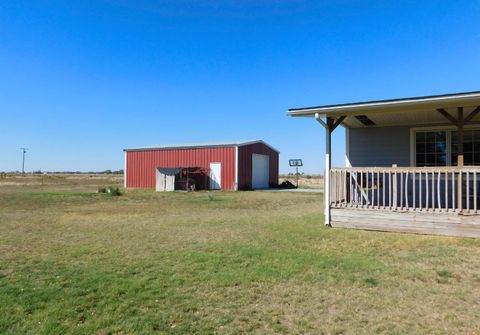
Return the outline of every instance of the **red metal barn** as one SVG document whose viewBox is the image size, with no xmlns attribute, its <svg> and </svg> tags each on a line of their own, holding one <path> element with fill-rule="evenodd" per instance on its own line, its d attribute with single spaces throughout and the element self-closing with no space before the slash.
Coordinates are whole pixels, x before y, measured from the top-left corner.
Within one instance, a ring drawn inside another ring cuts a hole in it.
<svg viewBox="0 0 480 335">
<path fill-rule="evenodd" d="M 159 191 L 171 191 L 177 189 L 186 189 L 190 188 L 201 189 L 239 190 L 262 189 L 277 185 L 279 173 L 279 152 L 271 146 L 260 140 L 254 141 L 182 145 L 169 145 L 130 149 L 125 149 L 125 188 L 155 188 Z"/>
</svg>

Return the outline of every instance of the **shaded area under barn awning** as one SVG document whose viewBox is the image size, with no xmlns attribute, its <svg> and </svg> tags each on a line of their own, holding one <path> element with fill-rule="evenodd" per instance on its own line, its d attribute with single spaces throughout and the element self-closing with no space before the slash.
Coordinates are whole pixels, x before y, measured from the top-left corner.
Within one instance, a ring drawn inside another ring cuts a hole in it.
<svg viewBox="0 0 480 335">
<path fill-rule="evenodd" d="M 200 167 L 176 167 L 172 168 L 156 168 L 156 191 L 161 192 L 165 192 L 178 190 L 191 191 L 209 189 L 210 181 L 208 168 Z"/>
</svg>

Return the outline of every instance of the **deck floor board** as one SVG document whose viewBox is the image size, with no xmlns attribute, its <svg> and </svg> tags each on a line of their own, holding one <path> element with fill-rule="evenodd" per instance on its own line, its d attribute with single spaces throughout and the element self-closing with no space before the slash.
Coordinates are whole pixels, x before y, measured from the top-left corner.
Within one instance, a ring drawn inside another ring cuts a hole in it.
<svg viewBox="0 0 480 335">
<path fill-rule="evenodd" d="M 480 215 L 460 215 L 456 213 L 444 213 L 440 212 L 436 213 L 422 212 L 398 211 L 371 209 L 339 208 L 331 208 L 331 227 L 351 228 L 368 230 L 385 231 L 440 235 L 470 237 L 480 237 Z"/>
</svg>

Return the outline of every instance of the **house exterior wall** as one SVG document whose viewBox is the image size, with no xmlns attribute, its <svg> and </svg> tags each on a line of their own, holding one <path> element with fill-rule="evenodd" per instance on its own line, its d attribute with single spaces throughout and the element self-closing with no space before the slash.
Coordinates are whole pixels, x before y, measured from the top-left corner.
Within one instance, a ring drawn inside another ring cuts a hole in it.
<svg viewBox="0 0 480 335">
<path fill-rule="evenodd" d="M 156 184 L 156 168 L 199 167 L 209 168 L 210 163 L 218 162 L 222 164 L 221 171 L 221 184 L 222 190 L 235 190 L 235 178 L 236 152 L 235 147 L 230 147 L 203 148 L 181 149 L 165 149 L 134 151 L 126 151 L 126 188 L 155 188 Z"/>
<path fill-rule="evenodd" d="M 348 149 L 346 155 L 352 167 L 387 167 L 396 164 L 399 166 L 410 166 L 410 126 L 401 126 L 397 127 L 382 127 L 352 128 L 348 129 L 348 134 L 347 139 L 348 143 L 347 147 Z"/>
<path fill-rule="evenodd" d="M 252 154 L 269 155 L 269 179 L 270 185 L 274 185 L 278 184 L 279 172 L 279 153 L 261 142 L 238 147 L 238 189 L 243 190 L 247 190 L 252 188 Z"/>
</svg>

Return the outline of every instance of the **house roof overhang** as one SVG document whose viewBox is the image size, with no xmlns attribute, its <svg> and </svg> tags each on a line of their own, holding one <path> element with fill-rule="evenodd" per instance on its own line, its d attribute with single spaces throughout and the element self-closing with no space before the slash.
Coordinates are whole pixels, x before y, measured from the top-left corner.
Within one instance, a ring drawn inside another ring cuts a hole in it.
<svg viewBox="0 0 480 335">
<path fill-rule="evenodd" d="M 470 92 L 396 99 L 371 101 L 352 103 L 301 108 L 292 108 L 287 111 L 287 115 L 295 117 L 326 117 L 337 118 L 341 116 L 347 116 L 342 124 L 347 127 L 354 128 L 381 126 L 417 125 L 436 124 L 446 124 L 449 122 L 436 110 L 443 109 L 455 117 L 456 113 L 458 107 L 463 107 L 466 115 L 480 105 L 480 91 Z M 364 125 L 358 118 L 348 116 L 359 116 L 365 114 L 375 124 L 370 126 Z M 480 122 L 480 114 L 471 119 L 472 123 Z"/>
</svg>

